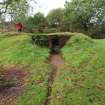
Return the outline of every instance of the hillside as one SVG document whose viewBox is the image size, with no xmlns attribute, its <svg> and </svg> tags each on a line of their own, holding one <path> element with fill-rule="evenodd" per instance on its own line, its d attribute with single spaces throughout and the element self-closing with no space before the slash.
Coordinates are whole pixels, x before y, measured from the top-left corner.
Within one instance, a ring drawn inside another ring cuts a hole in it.
<svg viewBox="0 0 105 105">
<path fill-rule="evenodd" d="M 53 85 L 52 97 L 56 97 L 57 98 L 53 98 L 50 102 L 50 105 L 105 105 L 105 64 L 105 40 L 94 40 L 88 37 L 83 35 L 84 34 L 79 34 L 75 33 L 75 36 L 72 37 L 62 50 L 63 55 L 65 59 L 65 67 L 60 71 L 59 75 Z"/>
<path fill-rule="evenodd" d="M 51 96 L 49 97 L 49 101 L 48 105 L 105 105 L 105 51 L 105 40 L 95 40 L 88 37 L 82 34 L 78 33 L 72 33 L 72 36 L 66 44 L 62 50 L 62 54 L 64 61 L 64 66 L 60 69 L 58 73 L 55 77 L 52 86 Z M 43 105 L 45 102 L 47 96 L 48 90 L 48 83 L 49 73 L 52 69 L 50 65 L 46 61 L 49 55 L 49 49 L 47 48 L 41 48 L 41 47 L 34 44 L 33 46 L 30 35 L 28 35 L 24 34 L 24 35 L 0 37 L 0 69 L 1 73 L 0 80 L 0 105 Z M 7 80 L 3 83 L 2 78 L 3 74 L 5 79 Z M 2 87 L 2 82 L 4 85 Z M 7 77 L 9 77 L 9 81 L 8 79 Z M 15 88 L 15 93 L 14 91 Z"/>
</svg>

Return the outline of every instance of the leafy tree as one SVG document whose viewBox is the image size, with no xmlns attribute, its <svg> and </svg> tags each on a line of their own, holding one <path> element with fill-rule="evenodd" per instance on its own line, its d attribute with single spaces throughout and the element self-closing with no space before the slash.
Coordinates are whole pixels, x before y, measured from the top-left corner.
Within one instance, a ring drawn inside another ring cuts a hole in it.
<svg viewBox="0 0 105 105">
<path fill-rule="evenodd" d="M 25 23 L 25 27 L 26 26 L 29 31 L 30 29 L 30 32 L 34 32 L 35 30 L 40 31 L 42 31 L 42 28 L 45 27 L 46 23 L 46 20 L 43 14 L 39 12 L 37 13 L 32 17 L 33 16 L 28 17 Z"/>
<path fill-rule="evenodd" d="M 39 12 L 35 14 L 33 18 L 33 21 L 35 25 L 41 27 L 39 26 L 44 26 L 46 22 L 44 15 L 41 13 Z"/>
<path fill-rule="evenodd" d="M 23 22 L 23 24 L 25 20 L 26 21 L 28 14 L 29 11 L 31 6 L 29 2 L 31 1 L 35 1 L 36 4 L 36 0 L 1 0 L 0 3 L 0 22 L 3 26 L 4 25 L 3 27 L 5 28 L 5 24 L 3 23 L 5 23 L 5 19 L 7 19 L 6 16 L 10 17 L 9 18 L 8 20 L 10 21 L 11 25 L 14 25 L 14 23 L 19 22 Z M 3 19 L 4 21 L 2 21 Z"/>
<path fill-rule="evenodd" d="M 1 0 L 0 3 L 0 16 L 3 14 L 7 14 L 13 17 L 15 17 L 13 18 L 19 20 L 20 17 L 24 18 L 25 15 L 28 14 L 29 10 L 31 6 L 29 2 L 32 1 L 34 1 L 34 3 L 37 3 L 36 0 Z"/>
<path fill-rule="evenodd" d="M 0 3 L 0 15 L 1 15 L 7 12 L 9 5 L 13 2 L 17 2 L 21 0 L 2 0 Z"/>
<path fill-rule="evenodd" d="M 28 13 L 29 7 L 28 1 L 27 3 L 26 0 L 22 0 L 17 2 L 12 2 L 9 7 L 8 12 L 9 16 L 10 14 L 11 16 L 15 22 L 19 22 L 17 21 L 21 22 L 24 21 L 24 20 Z"/>
<path fill-rule="evenodd" d="M 47 17 L 47 22 L 49 26 L 54 27 L 59 27 L 63 25 L 64 19 L 64 10 L 60 8 L 56 9 L 55 9 L 51 11 L 50 11 Z"/>
<path fill-rule="evenodd" d="M 29 17 L 28 16 L 24 22 L 25 28 L 28 32 L 33 32 L 33 28 L 35 27 L 34 22 L 34 20 L 32 16 Z"/>
<path fill-rule="evenodd" d="M 67 19 L 67 21 L 71 23 L 72 25 L 77 24 L 80 26 L 83 26 L 81 27 L 85 30 L 84 31 L 88 32 L 90 27 L 94 26 L 98 26 L 102 24 L 105 20 L 105 0 L 71 0 L 73 1 L 67 2 L 65 4 L 65 15 Z"/>
</svg>

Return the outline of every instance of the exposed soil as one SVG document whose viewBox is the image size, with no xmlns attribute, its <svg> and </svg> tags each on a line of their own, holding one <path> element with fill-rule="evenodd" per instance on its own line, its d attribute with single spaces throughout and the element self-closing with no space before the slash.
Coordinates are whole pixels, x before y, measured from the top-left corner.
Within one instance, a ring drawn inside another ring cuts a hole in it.
<svg viewBox="0 0 105 105">
<path fill-rule="evenodd" d="M 45 101 L 44 105 L 48 105 L 50 100 L 52 91 L 52 87 L 54 80 L 57 75 L 58 72 L 61 68 L 64 63 L 64 59 L 63 59 L 62 55 L 58 54 L 52 54 L 54 55 L 50 55 L 49 60 L 49 61 L 51 65 L 52 69 L 49 75 L 48 82 L 48 90 L 47 97 Z"/>
<path fill-rule="evenodd" d="M 56 71 L 59 70 L 64 63 L 64 59 L 63 59 L 62 55 L 58 54 L 52 54 L 51 56 L 50 54 L 49 60 L 51 65 L 53 69 L 56 69 Z"/>
<path fill-rule="evenodd" d="M 18 97 L 22 92 L 22 91 L 25 87 L 27 83 L 27 79 L 26 79 L 29 73 L 28 72 L 27 68 L 25 66 L 17 67 L 15 65 L 13 66 L 9 65 L 5 67 L 4 67 L 3 71 L 0 76 L 0 105 L 17 105 L 16 100 Z"/>
</svg>

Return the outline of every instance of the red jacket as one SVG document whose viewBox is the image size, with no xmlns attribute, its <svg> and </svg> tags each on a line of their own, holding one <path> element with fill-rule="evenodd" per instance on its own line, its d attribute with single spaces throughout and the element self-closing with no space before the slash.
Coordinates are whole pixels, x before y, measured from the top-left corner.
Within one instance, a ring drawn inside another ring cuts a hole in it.
<svg viewBox="0 0 105 105">
<path fill-rule="evenodd" d="M 16 26 L 17 31 L 18 29 L 22 29 L 23 27 L 24 26 L 20 23 L 17 23 Z"/>
</svg>

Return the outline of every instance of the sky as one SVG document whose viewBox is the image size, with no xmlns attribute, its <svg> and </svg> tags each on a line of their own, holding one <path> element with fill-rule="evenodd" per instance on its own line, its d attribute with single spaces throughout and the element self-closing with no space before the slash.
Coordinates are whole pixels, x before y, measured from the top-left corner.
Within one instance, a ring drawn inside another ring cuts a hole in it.
<svg viewBox="0 0 105 105">
<path fill-rule="evenodd" d="M 33 9 L 34 10 L 30 12 L 31 15 L 36 14 L 34 13 L 40 12 L 44 14 L 46 16 L 50 10 L 51 11 L 53 9 L 60 8 L 64 8 L 65 1 L 68 1 L 66 0 L 37 0 L 37 3 L 39 4 L 36 4 L 32 2 L 30 4 L 32 5 Z"/>
</svg>

